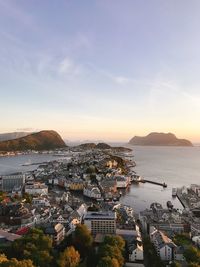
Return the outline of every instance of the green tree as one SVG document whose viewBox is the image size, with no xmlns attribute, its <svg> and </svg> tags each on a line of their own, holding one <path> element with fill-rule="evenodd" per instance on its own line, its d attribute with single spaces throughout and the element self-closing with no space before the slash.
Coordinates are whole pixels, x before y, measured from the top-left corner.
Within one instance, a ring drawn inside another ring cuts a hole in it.
<svg viewBox="0 0 200 267">
<path fill-rule="evenodd" d="M 118 260 L 114 258 L 112 258 L 108 256 L 101 258 L 97 266 L 98 267 L 120 267 Z"/>
<path fill-rule="evenodd" d="M 77 252 L 73 246 L 71 246 L 67 248 L 60 254 L 60 257 L 58 263 L 59 267 L 75 267 L 79 264 L 80 260 L 80 255 L 78 251 Z"/>
<path fill-rule="evenodd" d="M 181 264 L 177 262 L 173 262 L 170 266 L 171 267 L 181 267 Z"/>
<path fill-rule="evenodd" d="M 158 256 L 154 247 L 149 238 L 150 237 L 147 237 L 143 239 L 144 253 L 146 259 L 148 259 L 147 266 L 150 267 L 154 266 L 155 267 L 164 267 L 165 265 L 161 260 L 159 256 Z"/>
<path fill-rule="evenodd" d="M 123 266 L 124 262 L 124 259 L 120 250 L 118 247 L 109 245 L 109 244 L 104 243 L 100 246 L 99 251 L 99 256 L 100 260 L 105 257 L 115 258 L 118 262 L 120 267 Z"/>
<path fill-rule="evenodd" d="M 93 241 L 93 239 L 86 225 L 78 224 L 80 225 L 77 225 L 73 235 L 73 242 L 74 246 L 79 252 L 81 256 L 81 257 L 85 257 L 90 249 L 92 245 Z"/>
<path fill-rule="evenodd" d="M 14 241 L 12 245 L 12 257 L 15 257 L 19 259 L 30 259 L 33 261 L 34 265 L 42 267 L 47 267 L 51 265 L 52 258 L 51 254 L 52 248 L 52 239 L 48 236 L 44 234 L 42 230 L 36 229 L 30 229 L 28 234 L 21 238 Z"/>
<path fill-rule="evenodd" d="M 198 249 L 191 245 L 192 246 L 190 246 L 185 250 L 184 255 L 185 258 L 188 263 L 200 263 L 200 253 L 199 249 Z"/>
<path fill-rule="evenodd" d="M 104 240 L 104 244 L 106 244 L 117 247 L 121 252 L 123 252 L 125 247 L 125 243 L 124 239 L 120 236 L 117 236 L 107 235 Z"/>
</svg>

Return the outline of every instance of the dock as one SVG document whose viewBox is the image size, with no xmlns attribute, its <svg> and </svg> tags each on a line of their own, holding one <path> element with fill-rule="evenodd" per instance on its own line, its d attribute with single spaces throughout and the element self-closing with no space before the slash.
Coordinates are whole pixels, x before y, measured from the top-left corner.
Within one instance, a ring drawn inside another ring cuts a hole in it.
<svg viewBox="0 0 200 267">
<path fill-rule="evenodd" d="M 144 179 L 143 179 L 139 182 L 148 183 L 149 183 L 161 186 L 165 188 L 167 187 L 167 184 L 165 182 L 163 183 L 158 182 L 150 180 Z"/>
<path fill-rule="evenodd" d="M 186 201 L 183 197 L 179 188 L 177 191 L 177 197 L 184 208 L 188 208 L 188 205 Z"/>
</svg>

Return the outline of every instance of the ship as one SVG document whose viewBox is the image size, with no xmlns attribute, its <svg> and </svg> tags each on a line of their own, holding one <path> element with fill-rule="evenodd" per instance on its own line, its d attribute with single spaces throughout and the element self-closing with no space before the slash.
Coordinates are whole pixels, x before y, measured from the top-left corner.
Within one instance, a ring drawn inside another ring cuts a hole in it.
<svg viewBox="0 0 200 267">
<path fill-rule="evenodd" d="M 172 196 L 175 197 L 177 196 L 177 188 L 172 188 Z"/>
</svg>

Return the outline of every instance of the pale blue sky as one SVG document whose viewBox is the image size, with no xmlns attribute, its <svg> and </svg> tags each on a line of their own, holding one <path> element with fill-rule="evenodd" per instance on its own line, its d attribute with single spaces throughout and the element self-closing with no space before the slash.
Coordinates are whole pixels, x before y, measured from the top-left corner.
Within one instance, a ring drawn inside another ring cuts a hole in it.
<svg viewBox="0 0 200 267">
<path fill-rule="evenodd" d="M 0 109 L 1 119 L 0 132 L 14 131 L 21 129 L 55 129 L 65 138 L 72 140 L 83 139 L 126 140 L 135 135 L 143 135 L 153 131 L 174 132 L 179 137 L 189 138 L 193 141 L 200 141 L 200 128 L 199 124 L 200 110 L 200 15 L 200 1 L 196 0 L 100 0 L 61 0 L 57 1 L 41 0 L 0 0 Z"/>
</svg>

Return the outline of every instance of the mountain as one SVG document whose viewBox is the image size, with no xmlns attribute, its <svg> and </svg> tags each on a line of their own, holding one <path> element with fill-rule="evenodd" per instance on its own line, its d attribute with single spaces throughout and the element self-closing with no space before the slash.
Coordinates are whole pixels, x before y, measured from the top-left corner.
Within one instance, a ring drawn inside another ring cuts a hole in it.
<svg viewBox="0 0 200 267">
<path fill-rule="evenodd" d="M 4 141 L 11 140 L 23 137 L 28 135 L 32 133 L 29 132 L 14 132 L 10 133 L 4 133 L 0 134 L 0 141 Z"/>
<path fill-rule="evenodd" d="M 98 143 L 96 146 L 97 149 L 110 149 L 111 147 L 111 146 L 105 143 Z"/>
<path fill-rule="evenodd" d="M 178 139 L 174 134 L 170 133 L 161 133 L 153 132 L 144 137 L 134 136 L 129 142 L 129 144 L 133 145 L 152 146 L 193 146 L 191 142 L 189 140 L 183 139 Z"/>
<path fill-rule="evenodd" d="M 17 138 L 12 140 L 5 141 L 1 141 L 0 144 L 0 151 L 14 151 L 35 150 L 46 150 L 58 148 L 66 147 L 65 143 L 57 132 L 53 131 L 41 131 L 39 132 L 30 134 L 24 137 Z"/>
<path fill-rule="evenodd" d="M 82 149 L 88 150 L 93 149 L 98 149 L 105 150 L 109 149 L 114 151 L 115 152 L 128 152 L 132 151 L 132 149 L 124 147 L 119 147 L 111 146 L 105 143 L 102 142 L 97 144 L 93 143 L 86 143 L 76 146 Z"/>
</svg>

